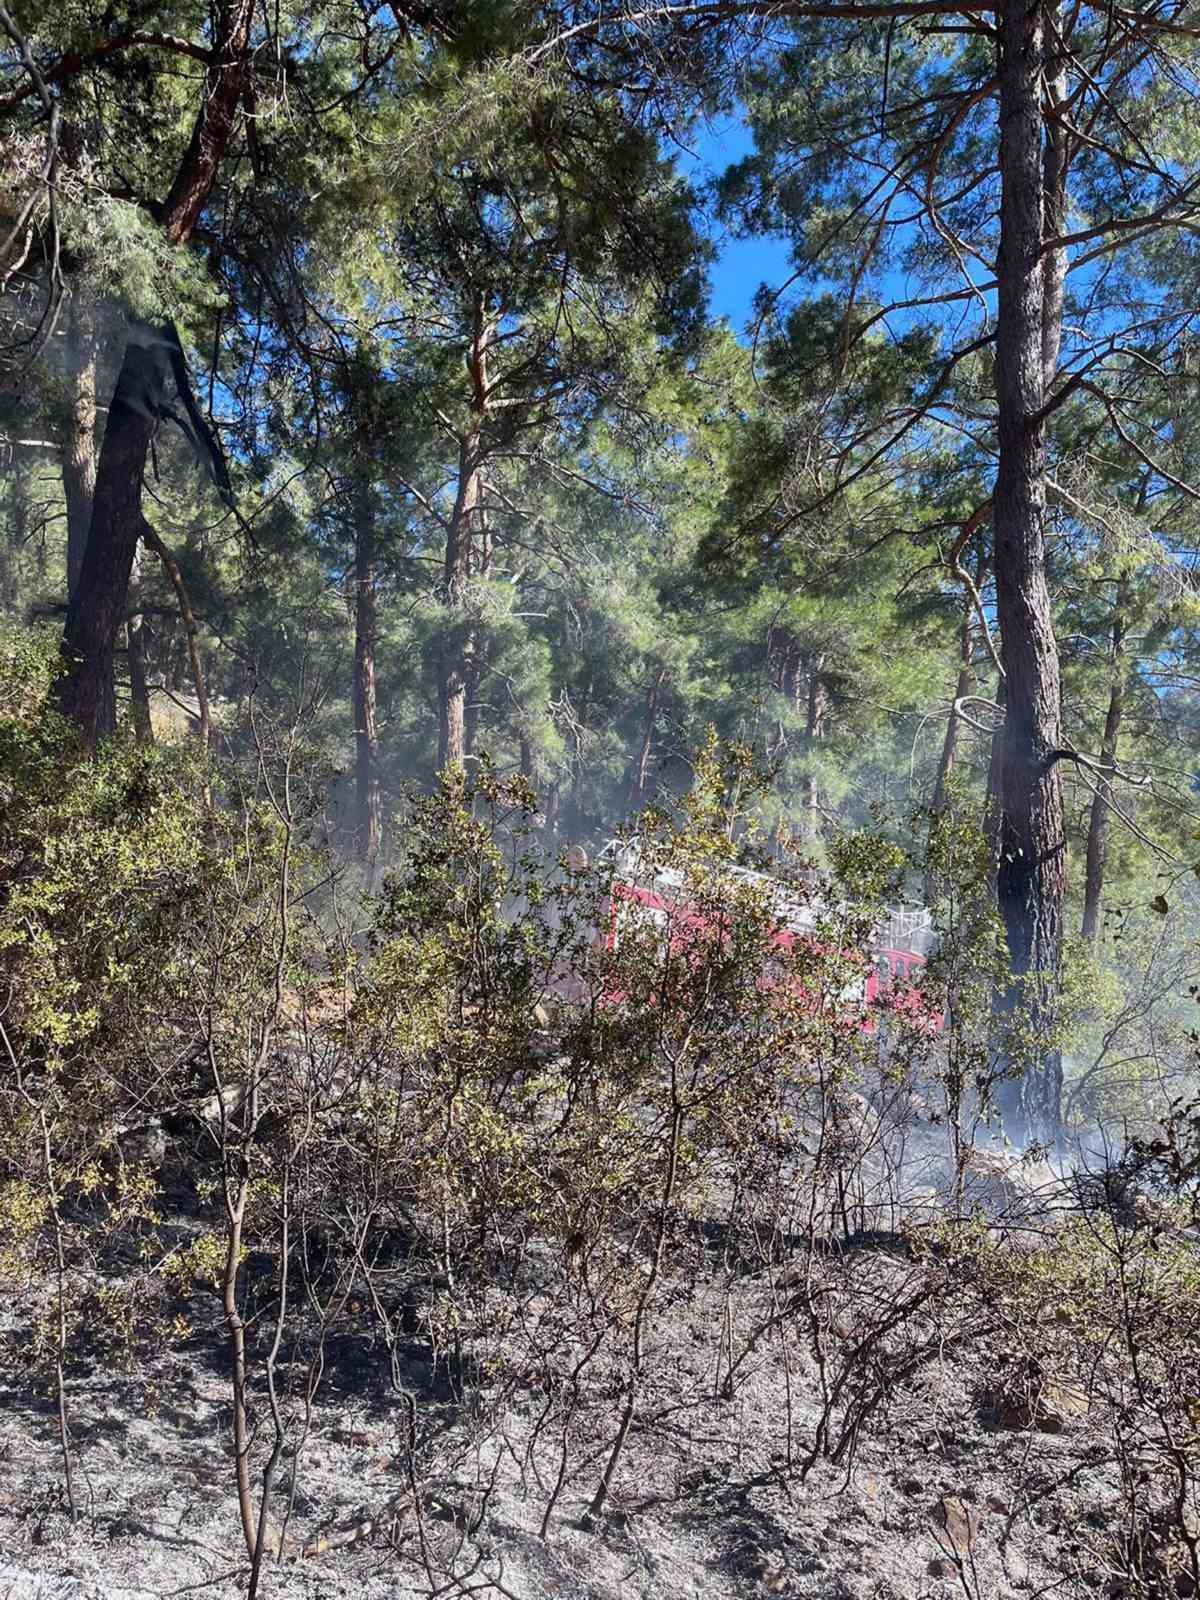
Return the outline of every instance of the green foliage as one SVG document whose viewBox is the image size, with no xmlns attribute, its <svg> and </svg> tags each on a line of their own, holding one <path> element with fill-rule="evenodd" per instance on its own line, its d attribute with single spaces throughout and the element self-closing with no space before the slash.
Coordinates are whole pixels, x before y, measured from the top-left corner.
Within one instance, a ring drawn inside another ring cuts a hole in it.
<svg viewBox="0 0 1200 1600">
<path fill-rule="evenodd" d="M 165 200 L 211 133 L 213 39 L 227 7 L 67 4 L 18 16 L 60 118 L 51 173 L 44 102 L 18 48 L 0 62 L 0 234 L 7 236 L 0 363 L 0 1280 L 22 1291 L 21 1328 L 0 1359 L 56 1395 L 70 1473 L 69 1383 L 95 1361 L 136 1369 L 162 1339 L 219 1336 L 230 1373 L 242 1517 L 268 1448 L 295 1467 L 332 1337 L 385 1351 L 408 1412 L 408 1480 L 455 1478 L 499 1417 L 521 1416 L 520 1473 L 544 1486 L 545 1521 L 586 1476 L 602 1511 L 631 1435 L 680 1449 L 675 1418 L 746 1398 L 749 1375 L 783 1395 L 764 1458 L 781 1486 L 836 1464 L 941 1362 L 980 1354 L 997 1394 L 1032 1404 L 1052 1371 L 1088 1392 L 1126 1522 L 1097 1556 L 1136 1595 L 1167 1595 L 1196 1549 L 1195 1130 L 1197 605 L 1190 515 L 1198 462 L 1190 171 L 1200 137 L 1178 93 L 1192 47 L 1177 33 L 1123 70 L 1149 12 L 1102 31 L 1075 14 L 1089 67 L 1072 88 L 1070 224 L 1111 230 L 1068 278 L 1064 372 L 1047 421 L 1047 559 L 1063 673 L 1070 921 L 1052 1031 L 995 1008 L 1009 971 L 995 904 L 998 673 L 989 495 L 996 453 L 993 267 L 1000 258 L 995 49 L 987 27 L 780 17 L 742 53 L 725 20 L 520 8 L 501 0 L 423 13 L 326 1 L 255 9 L 248 73 L 189 248 L 163 231 Z M 115 601 L 119 736 L 84 761 L 54 708 L 68 513 L 80 514 L 80 467 L 136 397 L 113 391 L 130 328 L 173 318 L 183 333 L 193 392 L 229 456 L 237 508 L 218 507 L 178 423 L 186 396 L 168 391 L 145 472 L 125 485 L 174 555 L 179 586 L 143 542 L 136 583 Z M 1061 1046 L 1067 1134 L 1141 1135 L 1063 1222 L 1017 1252 L 980 1171 L 1011 1201 L 1022 1174 L 988 1144 L 1008 1079 L 1041 1063 Z M 796 278 L 759 296 L 753 342 L 706 317 L 711 200 L 734 230 L 787 237 Z M 868 1009 L 869 951 L 890 908 L 928 900 L 940 942 L 927 967 Z M 703 196 L 673 157 L 698 117 L 738 96 L 756 147 Z M 463 680 L 466 761 L 439 774 L 438 715 L 453 668 Z M 673 893 L 650 913 L 613 891 L 614 840 Z M 374 784 L 386 842 L 359 885 L 341 859 Z M 1088 849 L 1102 844 L 1102 936 L 1076 941 Z M 447 1387 L 434 1423 L 402 1373 L 415 1345 Z M 203 675 L 213 704 L 214 750 L 175 737 Z M 141 659 L 159 742 L 135 744 L 128 709 Z M 470 1411 L 470 1446 L 446 1472 L 437 1445 Z M 811 913 L 811 935 L 781 939 L 779 897 Z M 815 1374 L 810 1437 L 792 1409 L 800 1374 Z M 164 1217 L 166 1188 L 195 1225 L 184 1243 Z M 1177 209 L 1184 245 L 1142 225 Z M 95 393 L 81 326 L 95 321 Z"/>
</svg>

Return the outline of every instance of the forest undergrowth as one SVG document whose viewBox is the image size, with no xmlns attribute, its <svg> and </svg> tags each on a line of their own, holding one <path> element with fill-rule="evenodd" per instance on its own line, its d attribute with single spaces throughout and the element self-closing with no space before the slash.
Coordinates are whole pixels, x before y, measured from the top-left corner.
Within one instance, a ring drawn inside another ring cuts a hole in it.
<svg viewBox="0 0 1200 1600">
<path fill-rule="evenodd" d="M 75 758 L 47 695 L 53 655 L 29 638 L 9 645 L 0 690 L 0 1263 L 4 1442 L 25 1502 L 0 1509 L 29 1552 L 51 1524 L 96 1538 L 97 1391 L 108 1386 L 108 1423 L 155 1420 L 159 1437 L 207 1435 L 210 1455 L 193 1491 L 222 1508 L 220 1560 L 205 1579 L 254 1593 L 337 1592 L 339 1570 L 413 1595 L 616 1594 L 636 1570 L 638 1592 L 989 1596 L 1019 1592 L 1157 1600 L 1200 1593 L 1200 1116 L 1184 1095 L 1118 1127 L 1079 1120 L 1056 1151 L 1005 1149 L 994 1116 L 998 1082 L 1021 1068 L 1020 1024 L 991 1011 L 1000 938 L 978 882 L 978 841 L 941 830 L 942 936 L 920 1011 L 859 1002 L 870 931 L 911 865 L 879 836 L 843 836 L 820 883 L 802 859 L 774 864 L 821 907 L 818 936 L 780 950 L 770 903 L 724 869 L 754 851 L 755 771 L 746 751 L 710 744 L 679 810 L 645 812 L 640 837 L 701 910 L 681 940 L 634 921 L 609 941 L 606 870 L 547 850 L 529 784 L 476 762 L 408 801 L 402 855 L 372 897 L 331 857 L 301 730 L 249 722 L 254 760 L 218 769 L 176 749 L 116 744 L 98 760 Z M 361 1493 L 336 1492 L 331 1440 L 371 1462 L 342 1469 Z M 190 1372 L 212 1415 L 176 1393 Z"/>
</svg>

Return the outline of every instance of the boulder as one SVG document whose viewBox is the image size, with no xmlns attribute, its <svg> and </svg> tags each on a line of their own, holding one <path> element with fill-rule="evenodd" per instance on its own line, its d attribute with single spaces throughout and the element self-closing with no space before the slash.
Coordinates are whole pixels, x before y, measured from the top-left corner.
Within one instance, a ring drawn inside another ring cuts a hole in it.
<svg viewBox="0 0 1200 1600">
<path fill-rule="evenodd" d="M 979 1513 L 962 1499 L 954 1496 L 942 1496 L 934 1505 L 932 1515 L 935 1537 L 941 1549 L 954 1560 L 961 1563 L 972 1555 L 979 1528 Z"/>
<path fill-rule="evenodd" d="M 1064 1185 L 1047 1161 L 1023 1158 L 1011 1152 L 973 1147 L 964 1152 L 962 1177 L 962 1204 L 967 1214 L 981 1212 L 991 1220 L 1020 1221 L 1047 1214 L 1063 1205 Z M 942 1189 L 947 1198 L 954 1198 L 956 1187 L 953 1174 L 948 1174 Z"/>
<path fill-rule="evenodd" d="M 1059 1434 L 1084 1421 L 1091 1409 L 1087 1393 L 1076 1384 L 1043 1370 L 1038 1362 L 1029 1359 L 1021 1362 L 1003 1377 L 1003 1381 L 985 1393 L 984 1410 L 989 1422 L 998 1429 Z"/>
</svg>

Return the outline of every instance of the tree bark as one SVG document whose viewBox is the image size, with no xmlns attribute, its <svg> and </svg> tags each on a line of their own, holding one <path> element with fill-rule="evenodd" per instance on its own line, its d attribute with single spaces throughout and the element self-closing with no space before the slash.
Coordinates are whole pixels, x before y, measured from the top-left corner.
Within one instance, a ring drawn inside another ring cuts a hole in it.
<svg viewBox="0 0 1200 1600">
<path fill-rule="evenodd" d="M 478 437 L 473 431 L 461 446 L 458 492 L 447 532 L 444 579 L 448 615 L 446 636 L 442 649 L 439 694 L 439 768 L 462 767 L 466 756 L 466 704 L 471 661 L 464 623 L 471 567 L 474 515 L 479 495 Z"/>
<path fill-rule="evenodd" d="M 76 724 L 89 747 L 115 731 L 114 657 L 116 640 L 125 618 L 130 574 L 142 526 L 142 478 L 165 382 L 165 369 L 158 351 L 145 343 L 130 341 L 110 407 L 98 468 L 91 525 L 79 576 L 68 607 L 63 649 L 70 665 L 60 684 L 59 699 L 63 714 Z"/>
<path fill-rule="evenodd" d="M 371 486 L 364 480 L 357 485 L 355 512 L 355 647 L 353 694 L 356 740 L 356 845 L 359 858 L 370 876 L 376 867 L 382 840 L 382 808 L 379 778 L 376 688 L 377 602 L 377 542 Z"/>
<path fill-rule="evenodd" d="M 827 707 L 827 693 L 820 677 L 824 657 L 819 654 L 813 657 L 809 674 L 805 742 L 805 749 L 811 757 L 817 744 L 824 736 Z M 816 774 L 811 771 L 805 781 L 805 832 L 808 841 L 817 839 L 819 818 L 819 792 Z"/>
<path fill-rule="evenodd" d="M 67 336 L 67 354 L 71 395 L 63 457 L 63 485 L 67 516 L 67 597 L 69 602 L 78 584 L 92 516 L 97 474 L 95 435 L 97 416 L 97 338 L 94 310 L 84 290 L 76 289 L 71 299 Z"/>
<path fill-rule="evenodd" d="M 1094 947 L 1099 940 L 1106 862 L 1110 783 L 1098 775 L 1090 813 L 1086 855 L 1084 907 L 1081 932 L 1084 939 Z M 1129 596 L 1127 579 L 1122 578 L 1118 584 L 1111 638 L 1111 678 L 1109 700 L 1100 754 L 1102 765 L 1109 766 L 1115 764 L 1124 707 L 1126 676 L 1125 650 L 1126 614 Z"/>
<path fill-rule="evenodd" d="M 1059 664 L 1045 571 L 1044 528 L 1046 466 L 1044 428 L 1036 419 L 1043 403 L 1046 302 L 1040 256 L 1043 226 L 1042 101 L 1043 14 L 1024 0 L 1003 0 L 997 12 L 1000 35 L 1001 216 L 996 353 L 999 461 L 993 500 L 997 608 L 1006 681 L 1006 717 L 1000 756 L 1000 845 L 997 878 L 998 907 L 1006 929 L 1012 977 L 997 1002 L 1001 1017 L 1027 1024 L 1030 1046 L 1024 1061 L 1012 1061 L 999 1097 L 1006 1132 L 1015 1143 L 1055 1141 L 1059 1132 L 1062 1071 L 1056 1040 L 1065 872 L 1065 829 L 1061 778 L 1053 753 L 1061 745 Z"/>
<path fill-rule="evenodd" d="M 192 134 L 164 204 L 164 230 L 169 244 L 182 246 L 191 237 L 216 179 L 234 128 L 250 65 L 249 43 L 255 0 L 218 0 L 214 8 L 214 37 L 211 63 L 206 70 L 201 101 Z"/>
<path fill-rule="evenodd" d="M 485 658 L 484 644 L 478 627 L 473 624 L 469 629 L 464 644 L 466 688 L 465 707 L 465 744 L 467 754 L 475 752 L 478 737 Z M 473 559 L 473 575 L 484 581 L 491 576 L 494 558 L 494 544 L 487 514 L 486 484 L 481 477 L 478 492 L 478 502 L 475 514 L 478 536 L 472 547 L 473 558 L 477 550 L 477 561 Z"/>
<path fill-rule="evenodd" d="M 92 517 L 77 583 L 69 604 L 62 648 L 69 664 L 60 686 L 60 706 L 90 748 L 115 729 L 114 651 L 125 614 L 130 573 L 142 527 L 142 484 L 149 448 L 163 400 L 167 366 L 164 351 L 139 330 L 128 339 L 106 425 L 97 469 Z M 169 244 L 182 247 L 191 238 L 233 132 L 249 69 L 253 0 L 218 0 L 214 14 L 214 39 L 192 135 L 161 210 L 160 221 Z"/>
<path fill-rule="evenodd" d="M 4 499 L 8 523 L 7 538 L 0 543 L 0 610 L 11 612 L 17 608 L 20 590 L 17 573 L 18 553 L 24 543 L 28 513 L 27 477 L 23 472 L 9 471 L 3 478 Z"/>
<path fill-rule="evenodd" d="M 147 545 L 159 558 L 175 593 L 184 627 L 188 654 L 198 712 L 198 735 L 203 749 L 208 751 L 211 741 L 211 712 L 199 640 L 199 627 L 180 568 L 171 553 L 153 527 L 143 520 L 142 537 Z"/>
<path fill-rule="evenodd" d="M 128 592 L 130 611 L 126 625 L 132 718 L 136 744 L 149 747 L 154 743 L 145 655 L 145 629 L 143 617 L 139 609 L 141 585 L 140 556 L 135 555 Z"/>
<path fill-rule="evenodd" d="M 968 595 L 960 637 L 960 665 L 954 693 L 954 700 L 948 720 L 930 807 L 931 814 L 929 844 L 932 849 L 938 825 L 947 805 L 948 786 L 956 761 L 961 725 L 961 720 L 955 708 L 963 698 L 973 693 L 975 682 L 973 666 L 973 603 Z M 930 864 L 925 873 L 924 896 L 926 904 L 932 904 L 939 892 L 938 875 Z"/>
<path fill-rule="evenodd" d="M 565 837 L 577 838 L 586 831 L 583 804 L 585 765 L 583 753 L 588 736 L 588 722 L 591 714 L 594 685 L 593 675 L 589 672 L 583 683 L 573 731 L 575 747 L 571 764 L 571 780 L 567 804 L 563 809 L 565 818 Z"/>
<path fill-rule="evenodd" d="M 642 740 L 631 783 L 629 809 L 634 813 L 640 810 L 644 802 L 648 783 L 649 765 L 652 752 L 659 697 L 666 673 L 666 667 L 661 667 L 651 683 L 648 693 Z"/>
<path fill-rule="evenodd" d="M 997 889 L 997 879 L 1001 841 L 1001 821 L 1003 812 L 1002 783 L 1002 759 L 1004 740 L 1004 728 L 1002 720 L 991 737 L 982 827 L 987 857 L 987 879 L 989 891 L 994 897 Z M 993 699 L 1002 718 L 1005 704 L 1004 679 L 998 676 Z"/>
<path fill-rule="evenodd" d="M 487 354 L 493 331 L 480 300 L 476 301 L 472 340 L 467 362 L 472 386 L 468 429 L 461 439 L 456 499 L 447 527 L 443 582 L 447 616 L 446 633 L 440 654 L 439 711 L 439 769 L 463 766 L 467 752 L 467 695 L 475 663 L 467 605 L 476 524 L 481 505 L 483 456 L 482 433 L 487 411 L 488 393 Z"/>
<path fill-rule="evenodd" d="M 1043 238 L 1063 237 L 1067 231 L 1067 183 L 1069 154 L 1067 133 L 1063 121 L 1068 87 L 1065 56 L 1061 42 L 1062 5 L 1048 5 L 1045 15 L 1045 59 L 1043 82 L 1044 149 L 1042 162 L 1043 178 Z M 1064 248 L 1047 251 L 1043 258 L 1042 317 L 1042 367 L 1044 395 L 1048 396 L 1057 374 L 1061 342 L 1063 308 L 1067 262 Z"/>
</svg>

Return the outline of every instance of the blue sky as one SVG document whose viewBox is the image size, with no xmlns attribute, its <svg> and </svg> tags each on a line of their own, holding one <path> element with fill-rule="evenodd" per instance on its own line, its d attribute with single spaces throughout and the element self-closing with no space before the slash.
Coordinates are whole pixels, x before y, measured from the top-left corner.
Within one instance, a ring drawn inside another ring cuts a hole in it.
<svg viewBox="0 0 1200 1600">
<path fill-rule="evenodd" d="M 714 221 L 713 235 L 719 254 L 711 270 L 713 314 L 727 317 L 736 331 L 742 332 L 751 313 L 753 297 L 762 282 L 776 289 L 790 276 L 789 247 L 785 239 L 774 237 L 735 240 Z M 701 128 L 690 142 L 690 153 L 680 150 L 676 157 L 679 168 L 699 187 L 753 150 L 753 140 L 743 120 L 733 115 Z"/>
<path fill-rule="evenodd" d="M 743 239 L 732 238 L 714 217 L 709 228 L 719 253 L 711 269 L 712 296 L 711 307 L 714 315 L 727 317 L 736 333 L 744 334 L 756 292 L 763 282 L 776 291 L 790 280 L 793 270 L 788 239 L 778 235 Z M 700 128 L 689 141 L 689 149 L 676 149 L 676 165 L 700 189 L 753 150 L 753 138 L 743 118 L 736 112 Z M 884 301 L 904 301 L 927 292 L 929 286 L 895 265 L 866 280 L 864 287 Z M 888 324 L 894 335 L 923 319 L 921 310 L 894 312 Z M 794 293 L 814 293 L 823 287 L 836 291 L 838 284 L 818 285 L 811 277 Z M 994 292 L 984 289 L 978 299 L 994 307 Z"/>
</svg>

